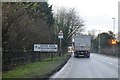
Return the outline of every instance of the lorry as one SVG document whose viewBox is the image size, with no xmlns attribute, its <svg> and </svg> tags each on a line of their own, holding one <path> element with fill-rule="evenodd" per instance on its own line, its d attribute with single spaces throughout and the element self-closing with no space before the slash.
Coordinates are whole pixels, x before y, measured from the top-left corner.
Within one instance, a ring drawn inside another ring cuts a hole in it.
<svg viewBox="0 0 120 80">
<path fill-rule="evenodd" d="M 78 33 L 73 36 L 74 43 L 73 41 L 74 49 L 74 56 L 77 57 L 83 56 L 87 58 L 90 58 L 91 42 L 91 36 L 89 35 L 85 35 Z"/>
</svg>

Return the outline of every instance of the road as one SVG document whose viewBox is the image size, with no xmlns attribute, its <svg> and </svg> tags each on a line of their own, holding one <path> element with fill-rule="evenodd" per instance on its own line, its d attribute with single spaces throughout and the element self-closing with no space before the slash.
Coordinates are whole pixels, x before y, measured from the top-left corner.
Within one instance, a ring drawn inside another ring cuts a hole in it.
<svg viewBox="0 0 120 80">
<path fill-rule="evenodd" d="M 68 61 L 66 65 L 59 71 L 49 78 L 118 78 L 118 69 L 120 66 L 118 66 L 118 59 L 116 58 L 109 57 L 104 55 L 94 54 L 92 53 L 90 58 L 75 58 L 72 54 L 72 56 Z"/>
</svg>

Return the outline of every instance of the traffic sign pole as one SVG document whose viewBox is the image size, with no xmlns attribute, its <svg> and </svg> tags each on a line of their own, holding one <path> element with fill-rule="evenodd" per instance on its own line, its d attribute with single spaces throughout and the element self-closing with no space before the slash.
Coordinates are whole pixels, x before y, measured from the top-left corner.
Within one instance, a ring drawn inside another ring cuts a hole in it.
<svg viewBox="0 0 120 80">
<path fill-rule="evenodd" d="M 59 56 L 61 56 L 62 48 L 61 50 L 62 43 L 61 45 L 61 40 L 63 37 L 63 32 L 60 30 L 58 37 L 60 39 L 59 50 Z"/>
</svg>

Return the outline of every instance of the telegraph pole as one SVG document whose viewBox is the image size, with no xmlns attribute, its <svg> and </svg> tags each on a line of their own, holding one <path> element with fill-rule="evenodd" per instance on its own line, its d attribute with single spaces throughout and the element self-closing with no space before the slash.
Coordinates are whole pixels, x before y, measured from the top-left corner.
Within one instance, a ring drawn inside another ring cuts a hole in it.
<svg viewBox="0 0 120 80">
<path fill-rule="evenodd" d="M 114 37 L 113 41 L 115 38 L 115 18 L 111 18 L 113 19 L 113 39 Z M 115 47 L 113 43 L 113 54 L 114 56 L 114 51 Z"/>
<path fill-rule="evenodd" d="M 99 32 L 99 49 L 98 53 L 100 53 L 100 47 L 101 49 L 100 42 L 101 44 L 100 40 L 101 42 L 100 37 L 100 30 L 98 30 Z"/>
</svg>

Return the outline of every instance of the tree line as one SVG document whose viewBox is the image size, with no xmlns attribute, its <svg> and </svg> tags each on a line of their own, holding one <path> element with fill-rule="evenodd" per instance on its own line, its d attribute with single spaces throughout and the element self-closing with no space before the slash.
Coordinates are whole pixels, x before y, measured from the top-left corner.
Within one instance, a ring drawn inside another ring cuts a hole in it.
<svg viewBox="0 0 120 80">
<path fill-rule="evenodd" d="M 25 62 L 33 62 L 37 60 L 40 60 L 40 56 L 42 58 L 46 58 L 50 55 L 48 54 L 47 53 L 46 57 L 43 53 L 37 53 L 33 51 L 33 45 L 36 44 L 46 43 L 59 44 L 58 34 L 60 30 L 62 30 L 64 34 L 64 37 L 62 41 L 62 47 L 64 54 L 67 50 L 67 46 L 71 44 L 71 38 L 74 33 L 79 30 L 82 30 L 84 25 L 83 23 L 84 23 L 83 19 L 80 17 L 74 8 L 69 9 L 63 8 L 58 9 L 55 14 L 54 12 L 53 14 L 52 5 L 50 5 L 46 2 L 3 2 L 2 5 L 2 40 L 3 66 L 6 69 L 4 70 L 9 70 L 9 66 L 11 68 L 16 66 Z M 44 56 L 42 56 L 40 55 L 44 55 Z M 15 63 L 14 61 L 15 59 Z"/>
<path fill-rule="evenodd" d="M 3 66 L 3 70 L 9 70 L 15 68 L 15 66 L 17 66 L 28 63 L 34 62 L 38 60 L 40 60 L 45 57 L 44 55 L 41 57 L 40 58 L 41 54 L 37 53 L 36 54 L 33 50 L 33 45 L 36 43 L 53 43 L 54 39 L 53 38 L 53 33 L 54 35 L 53 28 L 54 20 L 52 10 L 52 6 L 50 6 L 45 2 L 39 2 L 41 3 L 35 2 L 3 2 L 2 5 L 2 56 Z"/>
<path fill-rule="evenodd" d="M 31 46 L 35 43 L 41 42 L 42 43 L 48 42 L 52 42 L 52 40 L 51 36 L 54 36 L 48 34 L 52 34 L 52 26 L 54 22 L 53 15 L 51 11 L 51 5 L 49 8 L 47 3 L 27 3 L 19 2 L 21 3 L 13 2 L 9 2 L 7 3 L 2 3 L 2 42 L 3 50 L 20 49 L 24 49 L 24 48 L 28 49 L 32 49 Z M 48 37 L 50 38 L 47 38 Z"/>
<path fill-rule="evenodd" d="M 58 9 L 54 15 L 53 17 L 52 6 L 53 5 L 48 5 L 48 3 L 44 2 L 37 3 L 23 2 L 6 2 L 2 4 L 2 28 L 2 40 L 3 50 L 12 49 L 15 47 L 17 49 L 21 48 L 20 49 L 26 48 L 30 49 L 30 48 L 33 44 L 34 43 L 57 43 L 58 41 L 58 37 L 57 37 L 60 30 L 62 30 L 64 34 L 63 44 L 65 47 L 65 45 L 67 46 L 69 41 L 70 41 L 71 37 L 76 31 L 84 29 L 83 28 L 83 20 L 78 14 L 74 8 L 69 9 L 63 8 Z"/>
<path fill-rule="evenodd" d="M 92 52 L 97 53 L 106 54 L 111 55 L 118 56 L 118 48 L 120 43 L 117 41 L 116 42 L 116 44 L 114 44 L 114 48 L 115 52 L 113 54 L 113 47 L 112 40 L 118 40 L 114 37 L 116 35 L 111 31 L 99 33 L 95 38 L 94 31 L 94 30 L 90 33 L 89 31 L 89 35 L 93 36 L 92 37 L 92 44 L 91 49 L 92 47 Z"/>
</svg>

